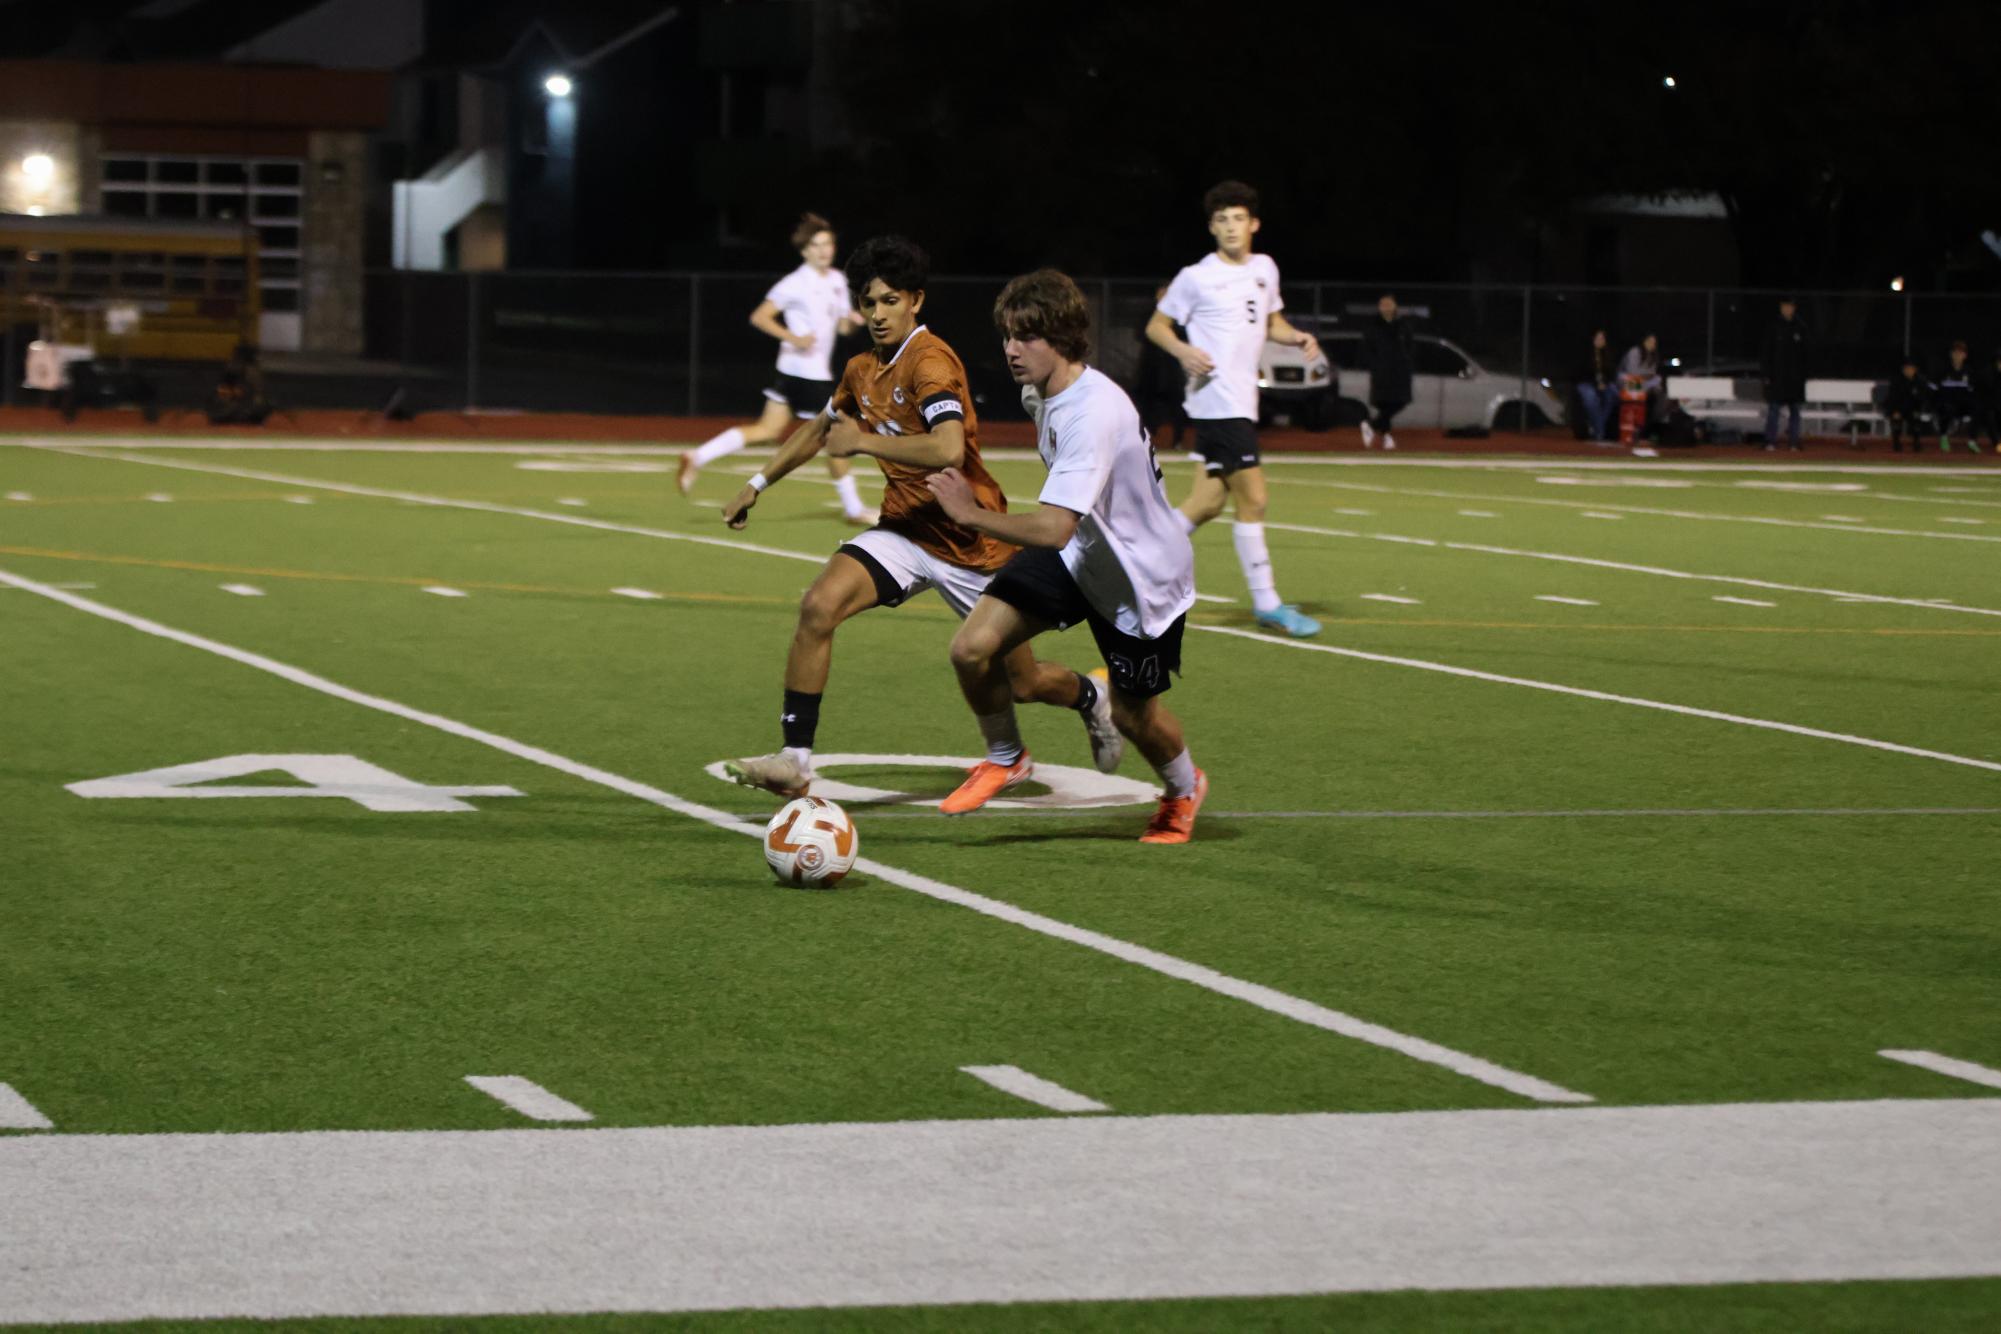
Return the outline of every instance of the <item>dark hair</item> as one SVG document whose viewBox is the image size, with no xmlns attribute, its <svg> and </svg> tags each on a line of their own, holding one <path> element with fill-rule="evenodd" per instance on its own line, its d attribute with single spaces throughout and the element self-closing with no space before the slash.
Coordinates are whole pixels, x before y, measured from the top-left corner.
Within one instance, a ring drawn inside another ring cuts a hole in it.
<svg viewBox="0 0 2001 1334">
<path fill-rule="evenodd" d="M 1219 211 L 1235 207 L 1243 207 L 1253 219 L 1259 217 L 1259 196 L 1256 188 L 1237 180 L 1225 180 L 1211 187 L 1203 197 L 1204 219 L 1210 219 Z"/>
<path fill-rule="evenodd" d="M 1963 340 L 1955 340 L 1951 345 L 1950 351 L 1957 352 L 1965 352 L 1969 351 L 1968 344 Z"/>
<path fill-rule="evenodd" d="M 857 301 L 865 294 L 872 280 L 880 277 L 889 289 L 906 292 L 923 292 L 927 286 L 929 273 L 928 255 L 913 242 L 898 234 L 870 238 L 852 252 L 845 268 L 850 289 Z"/>
<path fill-rule="evenodd" d="M 996 300 L 993 310 L 994 325 L 1004 338 L 1045 339 L 1064 359 L 1083 362 L 1089 355 L 1089 313 L 1084 295 L 1070 277 L 1050 267 L 1011 279 Z"/>
<path fill-rule="evenodd" d="M 816 213 L 809 211 L 801 215 L 790 236 L 791 244 L 795 250 L 804 250 L 820 232 L 832 232 L 832 225 L 827 219 Z"/>
</svg>

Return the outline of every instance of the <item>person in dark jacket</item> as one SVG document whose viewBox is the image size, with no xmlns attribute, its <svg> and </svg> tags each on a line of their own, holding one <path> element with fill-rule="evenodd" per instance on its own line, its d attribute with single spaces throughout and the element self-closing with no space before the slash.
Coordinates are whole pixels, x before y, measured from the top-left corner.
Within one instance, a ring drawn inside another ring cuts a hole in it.
<svg viewBox="0 0 2001 1334">
<path fill-rule="evenodd" d="M 1414 342 L 1407 324 L 1399 319 L 1395 296 L 1385 293 L 1378 302 L 1378 318 L 1367 323 L 1362 334 L 1363 365 L 1370 375 L 1369 403 L 1375 410 L 1374 419 L 1360 424 L 1365 449 L 1372 446 L 1379 434 L 1386 451 L 1396 447 L 1391 428 L 1394 416 L 1411 402 L 1414 365 Z"/>
<path fill-rule="evenodd" d="M 1801 451 L 1801 411 L 1805 396 L 1809 342 L 1807 330 L 1797 316 L 1797 303 L 1787 296 L 1778 305 L 1779 317 L 1767 330 L 1762 349 L 1761 367 L 1767 410 L 1764 438 L 1766 450 L 1777 448 L 1781 407 L 1788 413 L 1787 435 L 1790 449 Z"/>
<path fill-rule="evenodd" d="M 1978 385 L 1981 408 L 1981 430 L 1996 451 L 2001 453 L 2001 347 L 1997 347 L 1993 354 L 1991 367 Z"/>
<path fill-rule="evenodd" d="M 1948 361 L 1935 382 L 1933 405 L 1940 433 L 1940 449 L 1949 452 L 1951 436 L 1958 431 L 1964 431 L 1969 451 L 1979 453 L 1976 422 L 1980 409 L 1975 372 L 1965 341 L 1955 341 L 1951 346 Z"/>
<path fill-rule="evenodd" d="M 1594 331 L 1588 353 L 1577 372 L 1576 387 L 1588 433 L 1586 437 L 1596 443 L 1609 439 L 1607 432 L 1618 401 L 1618 358 L 1612 351 L 1607 331 L 1602 328 Z"/>
<path fill-rule="evenodd" d="M 1922 423 L 1930 412 L 1932 385 L 1922 374 L 1915 356 L 1907 355 L 1903 360 L 1899 375 L 1890 382 L 1883 399 L 1883 410 L 1889 422 L 1893 448 L 1893 452 L 1903 452 L 1905 435 L 1909 436 L 1913 452 L 1920 450 Z"/>
</svg>

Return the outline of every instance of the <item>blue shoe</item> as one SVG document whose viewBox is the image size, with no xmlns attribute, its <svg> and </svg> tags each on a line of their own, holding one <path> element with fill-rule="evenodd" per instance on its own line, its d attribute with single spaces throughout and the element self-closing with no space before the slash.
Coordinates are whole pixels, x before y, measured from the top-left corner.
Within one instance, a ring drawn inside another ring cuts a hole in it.
<svg viewBox="0 0 2001 1334">
<path fill-rule="evenodd" d="M 1260 627 L 1279 631 L 1294 638 L 1307 638 L 1317 635 L 1321 629 L 1320 623 L 1304 614 L 1294 604 L 1283 604 L 1275 610 L 1268 612 L 1257 612 L 1254 618 Z"/>
</svg>

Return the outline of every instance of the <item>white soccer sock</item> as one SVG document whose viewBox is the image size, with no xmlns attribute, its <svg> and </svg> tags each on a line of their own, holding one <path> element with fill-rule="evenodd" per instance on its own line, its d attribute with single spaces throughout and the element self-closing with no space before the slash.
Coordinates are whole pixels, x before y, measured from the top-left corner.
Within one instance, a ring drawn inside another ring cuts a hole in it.
<svg viewBox="0 0 2001 1334">
<path fill-rule="evenodd" d="M 990 715 L 975 715 L 987 747 L 987 758 L 990 762 L 1009 767 L 1020 759 L 1025 749 L 1019 735 L 1015 713 L 1011 706 L 1002 712 Z"/>
<path fill-rule="evenodd" d="M 851 516 L 858 515 L 864 511 L 856 480 L 851 473 L 835 479 L 836 490 L 845 513 Z"/>
<path fill-rule="evenodd" d="M 1165 787 L 1165 795 L 1169 797 L 1189 796 L 1195 792 L 1197 783 L 1196 770 L 1190 751 L 1185 748 L 1178 756 L 1164 765 L 1155 768 Z"/>
<path fill-rule="evenodd" d="M 803 771 L 809 774 L 813 772 L 811 760 L 812 756 L 812 748 L 792 747 L 782 747 L 781 752 L 797 761 Z"/>
<path fill-rule="evenodd" d="M 744 448 L 746 443 L 746 437 L 740 428 L 732 427 L 713 437 L 695 450 L 692 456 L 696 466 L 703 466 Z"/>
<path fill-rule="evenodd" d="M 1185 533 L 1192 535 L 1199 525 L 1183 511 L 1176 509 L 1175 513 Z"/>
<path fill-rule="evenodd" d="M 1233 535 L 1236 552 L 1256 611 L 1261 613 L 1275 611 L 1282 603 L 1275 589 L 1275 580 L 1266 543 L 1263 524 L 1238 521 L 1234 524 Z"/>
</svg>

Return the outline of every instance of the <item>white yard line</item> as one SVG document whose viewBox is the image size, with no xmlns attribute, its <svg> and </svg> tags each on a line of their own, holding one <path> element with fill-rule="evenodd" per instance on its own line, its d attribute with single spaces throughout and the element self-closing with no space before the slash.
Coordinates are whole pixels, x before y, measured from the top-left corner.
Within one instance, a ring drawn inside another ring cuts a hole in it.
<svg viewBox="0 0 2001 1334">
<path fill-rule="evenodd" d="M 1729 595 L 1714 595 L 1711 600 L 1716 602 L 1730 604 L 1761 608 L 1771 608 L 1776 607 L 1777 603 L 1767 600 L 1746 598 Z"/>
<path fill-rule="evenodd" d="M 1359 595 L 1362 600 L 1367 600 L 1402 605 L 1421 605 L 1420 600 L 1404 596 L 1374 593 L 1368 593 Z"/>
<path fill-rule="evenodd" d="M 103 452 L 71 447 L 33 446 L 50 453 L 257 480 L 437 508 L 456 509 L 529 518 L 587 528 L 752 552 L 822 565 L 827 557 L 716 537 L 624 524 L 576 515 L 316 479 L 122 453 Z"/>
<path fill-rule="evenodd" d="M 663 595 L 659 593 L 644 589 L 632 587 L 611 588 L 610 592 L 615 595 L 638 600 L 661 600 Z"/>
<path fill-rule="evenodd" d="M 221 590 L 241 597 L 260 597 L 265 596 L 264 590 L 252 585 L 240 583 L 229 583 L 218 586 Z"/>
<path fill-rule="evenodd" d="M 962 1071 L 1000 1091 L 1052 1110 L 1067 1113 L 1105 1112 L 1111 1110 L 1107 1105 L 1011 1065 L 961 1066 Z"/>
<path fill-rule="evenodd" d="M 1884 1049 L 1877 1054 L 1891 1060 L 1922 1068 L 1953 1078 L 2001 1090 L 2001 1070 L 1925 1050 Z"/>
<path fill-rule="evenodd" d="M 145 1319 L 428 1316 L 432 1325 L 475 1315 L 798 1309 L 1269 1296 L 1354 1291 L 1475 1290 L 2001 1276 L 2001 1098 L 1942 1098 L 1854 1102 L 1309 1115 L 1023 1117 L 872 1124 L 275 1134 L 38 1136 L 0 1141 L 1 1311 L 18 1322 L 118 1322 Z"/>
<path fill-rule="evenodd" d="M 1878 527 L 1844 518 L 1836 523 L 1753 515 L 1741 515 L 1644 506 L 1620 505 L 1542 497 L 1484 494 L 1290 478 L 1285 484 L 1449 500 L 1526 504 L 1588 511 L 1583 517 L 1602 518 L 1642 515 L 1711 522 L 1724 522 L 1861 534 L 1913 537 L 1941 540 L 2001 542 L 2001 536 Z"/>
<path fill-rule="evenodd" d="M 1593 607 L 1600 605 L 1597 601 L 1566 596 L 1556 595 L 1536 595 L 1535 600 L 1566 605 Z"/>
<path fill-rule="evenodd" d="M 470 595 L 462 590 L 447 586 L 436 585 L 422 586 L 421 592 L 447 598 L 465 598 Z"/>
<path fill-rule="evenodd" d="M 591 1113 L 522 1076 L 482 1076 L 470 1075 L 465 1077 L 465 1082 L 524 1116 L 534 1120 L 546 1122 L 589 1122 L 595 1120 Z"/>
<path fill-rule="evenodd" d="M 1908 746 L 1897 743 L 1745 715 L 1481 671 L 1443 663 L 1283 638 L 1234 627 L 1190 624 L 1187 629 L 1239 637 L 1290 648 L 1415 669 L 1580 698 L 1625 705 L 1855 746 L 2001 773 L 2001 762 Z"/>
<path fill-rule="evenodd" d="M 1373 541 L 1538 560 L 1684 580 L 1720 583 L 1769 591 L 1809 594 L 1856 602 L 1867 602 L 1987 616 L 2001 616 L 2001 608 L 1979 607 L 1944 601 L 1889 596 L 1791 584 L 1749 577 L 1709 574 L 1615 560 L 1493 545 L 1266 521 L 1266 528 L 1348 539 Z"/>
<path fill-rule="evenodd" d="M 1572 1103 L 1592 1101 L 1591 1097 L 1493 1063 L 1168 954 L 1055 919 L 865 857 L 855 864 L 864 875 L 1060 940 L 1072 943 L 1306 1024 L 1387 1049 L 1533 1100 Z M 731 832 L 761 838 L 765 827 L 629 778 L 496 733 L 345 686 L 265 656 L 187 632 L 0 570 L 0 582 L 144 633 L 210 653 L 326 695 L 436 729 L 647 802 Z"/>
<path fill-rule="evenodd" d="M 34 498 L 33 494 L 25 491 L 8 491 L 4 497 L 7 501 L 18 502 L 31 502 Z"/>
<path fill-rule="evenodd" d="M 1193 595 L 1198 601 L 1221 604 L 1235 604 L 1236 598 L 1197 592 Z"/>
<path fill-rule="evenodd" d="M 9 1084 L 0 1081 L 0 1129 L 21 1130 L 45 1130 L 54 1128 L 54 1123 Z M 0 1305 L 0 1310 L 5 1310 L 4 1305 Z"/>
<path fill-rule="evenodd" d="M 587 499 L 576 497 L 562 497 L 557 499 L 555 503 L 566 507 L 579 508 L 588 507 L 589 503 Z"/>
<path fill-rule="evenodd" d="M 1967 525 L 1983 525 L 1985 520 L 1969 517 L 1948 515 L 1939 517 L 1937 522 Z"/>
<path fill-rule="evenodd" d="M 155 503 L 172 503 L 174 498 L 171 494 L 165 493 L 153 493 L 144 497 L 144 500 Z"/>
<path fill-rule="evenodd" d="M 1500 517 L 1495 511 L 1472 509 L 1462 509 L 1457 512 L 1461 517 L 1494 518 Z"/>
</svg>

